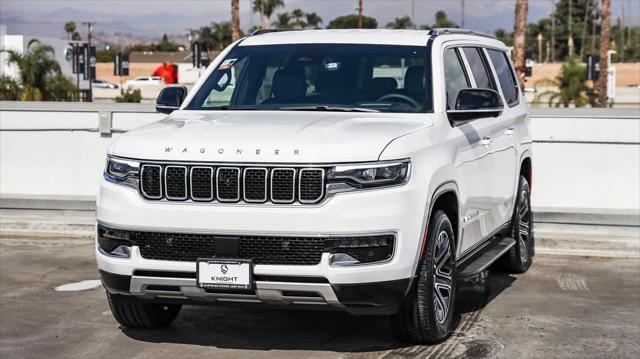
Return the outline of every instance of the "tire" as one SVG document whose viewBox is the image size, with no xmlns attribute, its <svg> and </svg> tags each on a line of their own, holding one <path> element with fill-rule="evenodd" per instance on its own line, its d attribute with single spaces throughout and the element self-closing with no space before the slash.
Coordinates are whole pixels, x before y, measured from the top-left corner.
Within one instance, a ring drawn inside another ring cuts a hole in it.
<svg viewBox="0 0 640 359">
<path fill-rule="evenodd" d="M 181 305 L 174 305 L 154 303 L 146 303 L 138 302 L 133 298 L 123 298 L 123 296 L 111 294 L 107 292 L 107 297 L 112 314 L 119 324 L 127 328 L 136 329 L 149 329 L 165 327 L 174 321 L 181 309 Z"/>
<path fill-rule="evenodd" d="M 420 262 L 414 286 L 401 304 L 399 312 L 390 317 L 394 337 L 402 342 L 424 344 L 438 343 L 450 336 L 453 331 L 456 284 L 456 271 L 454 253 L 454 235 L 453 228 L 449 219 L 443 211 L 439 210 L 432 216 L 429 226 L 427 242 L 424 256 Z"/>
<path fill-rule="evenodd" d="M 534 252 L 533 219 L 530 204 L 530 189 L 529 184 L 524 176 L 520 176 L 517 195 L 511 225 L 511 236 L 516 240 L 516 244 L 503 256 L 503 266 L 508 272 L 515 273 L 525 273 L 531 265 Z"/>
</svg>

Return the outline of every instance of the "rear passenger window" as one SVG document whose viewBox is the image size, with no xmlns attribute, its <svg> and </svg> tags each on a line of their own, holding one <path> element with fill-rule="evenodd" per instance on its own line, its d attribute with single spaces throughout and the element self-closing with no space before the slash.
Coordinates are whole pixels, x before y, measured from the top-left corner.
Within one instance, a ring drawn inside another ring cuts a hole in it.
<svg viewBox="0 0 640 359">
<path fill-rule="evenodd" d="M 455 109 L 455 102 L 459 91 L 466 88 L 470 88 L 470 84 L 466 75 L 462 61 L 456 49 L 446 49 L 444 56 L 444 66 L 447 101 L 447 109 Z"/>
<path fill-rule="evenodd" d="M 481 49 L 472 47 L 467 47 L 462 49 L 463 50 L 469 64 L 471 71 L 476 82 L 477 88 L 491 89 L 496 90 L 496 87 L 493 81 L 491 73 L 487 65 L 486 60 L 483 53 Z"/>
<path fill-rule="evenodd" d="M 518 86 L 511 67 L 505 53 L 497 50 L 488 50 L 489 56 L 495 69 L 503 93 L 506 101 L 510 107 L 517 105 L 519 101 L 518 97 L 519 93 Z"/>
</svg>

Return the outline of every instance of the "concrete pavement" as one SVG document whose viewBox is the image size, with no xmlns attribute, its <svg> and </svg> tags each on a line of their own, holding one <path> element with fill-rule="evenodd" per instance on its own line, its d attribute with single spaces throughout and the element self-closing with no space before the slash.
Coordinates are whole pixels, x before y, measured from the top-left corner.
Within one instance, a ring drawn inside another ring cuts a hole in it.
<svg viewBox="0 0 640 359">
<path fill-rule="evenodd" d="M 2 238 L 0 242 L 0 358 L 137 358 L 174 357 L 258 358 L 270 357 L 293 358 L 307 357 L 328 358 L 393 358 L 398 357 L 447 358 L 638 358 L 640 354 L 640 260 L 636 258 L 611 258 L 567 257 L 539 254 L 529 272 L 520 276 L 493 272 L 461 287 L 458 310 L 461 316 L 456 332 L 448 341 L 436 346 L 404 346 L 391 338 L 387 323 L 383 318 L 353 317 L 344 313 L 225 307 L 185 307 L 174 324 L 165 329 L 153 331 L 120 328 L 110 314 L 102 288 L 75 292 L 57 292 L 52 289 L 64 284 L 97 278 L 92 241 L 79 239 L 18 239 Z"/>
</svg>

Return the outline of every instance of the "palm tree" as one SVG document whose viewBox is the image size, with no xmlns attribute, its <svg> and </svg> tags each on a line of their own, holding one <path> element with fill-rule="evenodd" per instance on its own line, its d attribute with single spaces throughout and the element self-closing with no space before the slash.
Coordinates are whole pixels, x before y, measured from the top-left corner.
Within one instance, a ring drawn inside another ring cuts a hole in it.
<svg viewBox="0 0 640 359">
<path fill-rule="evenodd" d="M 239 7 L 239 0 L 231 0 L 231 37 L 232 41 L 236 41 L 241 38 L 240 37 L 240 30 Z"/>
<path fill-rule="evenodd" d="M 405 17 L 396 18 L 391 22 L 387 23 L 385 27 L 389 29 L 413 29 L 414 25 L 410 17 L 408 16 L 403 16 Z"/>
<path fill-rule="evenodd" d="M 517 0 L 515 10 L 514 37 L 514 65 L 520 85 L 524 89 L 526 66 L 526 34 L 527 26 L 528 4 L 528 0 Z"/>
<path fill-rule="evenodd" d="M 568 108 L 570 104 L 574 104 L 576 107 L 580 107 L 594 103 L 594 96 L 593 92 L 586 84 L 584 80 L 584 68 L 577 62 L 575 57 L 571 57 L 563 64 L 561 74 L 553 80 L 543 79 L 536 82 L 535 86 L 555 87 L 559 90 L 548 90 L 536 95 L 534 102 L 542 101 L 547 98 L 549 106 L 559 107 L 561 105 Z"/>
<path fill-rule="evenodd" d="M 261 14 L 262 20 L 263 26 L 262 24 L 263 29 L 269 29 L 271 24 L 270 22 L 270 18 L 277 8 L 284 7 L 284 0 L 253 0 L 253 11 Z"/>
<path fill-rule="evenodd" d="M 319 16 L 314 12 L 306 14 L 306 18 L 307 26 L 314 29 L 320 29 L 319 25 L 323 22 L 322 18 Z"/>
<path fill-rule="evenodd" d="M 291 22 L 291 15 L 287 12 L 283 13 L 281 13 L 277 15 L 277 20 L 274 24 L 275 28 L 280 29 L 290 29 L 294 26 Z"/>
<path fill-rule="evenodd" d="M 598 83 L 599 105 L 600 106 L 604 107 L 608 105 L 607 87 L 608 69 L 608 56 L 610 37 L 610 23 L 611 19 L 610 0 L 602 0 L 602 15 L 600 45 L 600 75 Z"/>
<path fill-rule="evenodd" d="M 294 28 L 299 29 L 306 27 L 306 25 L 302 19 L 305 15 L 304 11 L 298 8 L 292 10 L 291 15 L 291 16 L 294 20 L 293 25 Z"/>
<path fill-rule="evenodd" d="M 19 70 L 18 82 L 20 89 L 18 98 L 23 101 L 68 101 L 75 98 L 76 92 L 74 84 L 62 74 L 60 66 L 54 57 L 54 49 L 48 45 L 44 45 L 34 38 L 28 42 L 26 53 L 22 54 L 12 50 L 1 50 L 8 54 L 7 63 L 15 65 Z"/>
<path fill-rule="evenodd" d="M 69 21 L 64 24 L 64 29 L 67 34 L 69 40 L 71 40 L 71 38 L 76 29 L 76 23 L 73 21 Z"/>
</svg>

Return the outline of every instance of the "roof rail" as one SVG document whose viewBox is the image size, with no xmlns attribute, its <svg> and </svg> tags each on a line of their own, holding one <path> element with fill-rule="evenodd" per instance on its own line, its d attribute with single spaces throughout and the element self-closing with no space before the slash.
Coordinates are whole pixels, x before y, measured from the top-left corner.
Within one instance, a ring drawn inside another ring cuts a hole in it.
<svg viewBox="0 0 640 359">
<path fill-rule="evenodd" d="M 429 35 L 432 36 L 438 36 L 452 34 L 462 34 L 473 35 L 490 38 L 495 39 L 497 38 L 494 35 L 469 29 L 459 28 L 435 28 L 430 30 Z"/>
<path fill-rule="evenodd" d="M 251 36 L 255 36 L 264 34 L 268 33 L 279 32 L 293 31 L 297 31 L 299 29 L 258 29 L 256 30 L 249 35 Z"/>
</svg>

